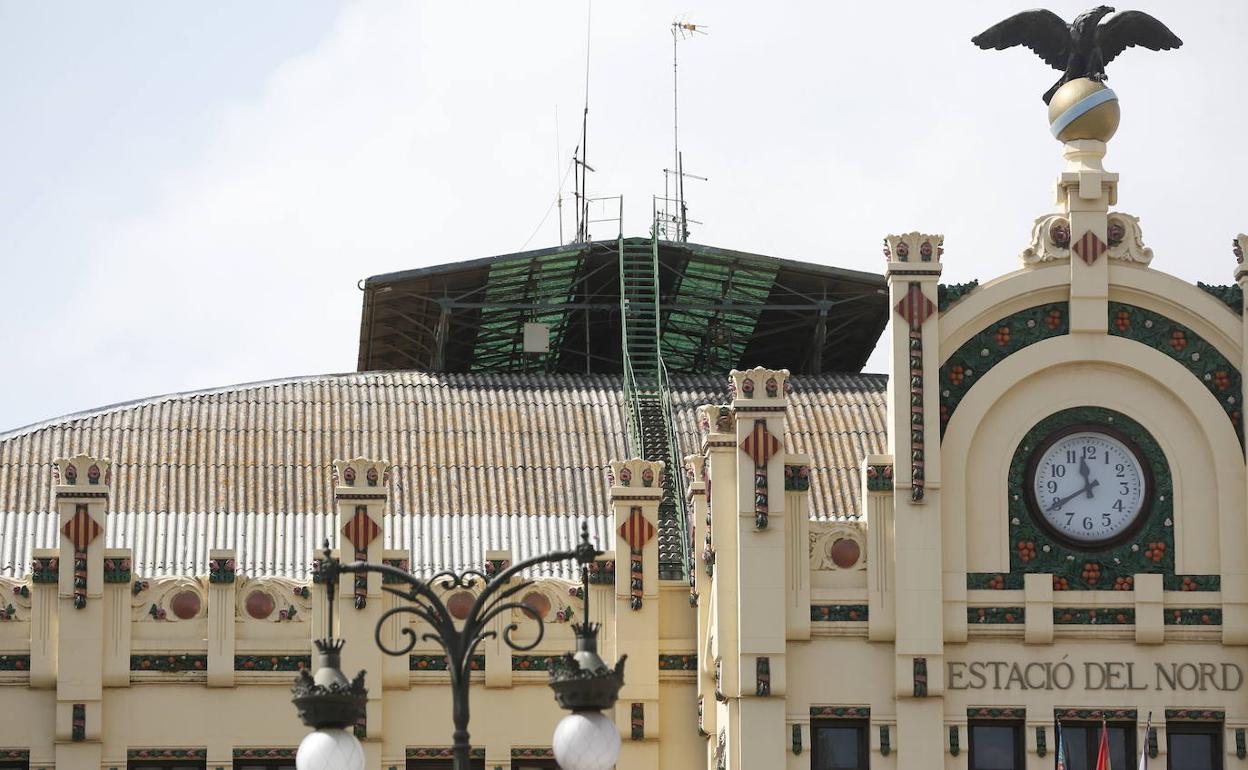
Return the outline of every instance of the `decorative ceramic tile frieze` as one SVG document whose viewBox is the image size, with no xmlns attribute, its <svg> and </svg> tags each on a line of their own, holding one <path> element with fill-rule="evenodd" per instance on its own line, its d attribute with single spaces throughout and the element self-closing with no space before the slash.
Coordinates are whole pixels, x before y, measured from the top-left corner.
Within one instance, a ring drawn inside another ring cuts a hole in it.
<svg viewBox="0 0 1248 770">
<path fill-rule="evenodd" d="M 1163 613 L 1164 625 L 1173 625 L 1190 626 L 1195 625 L 1218 626 L 1222 624 L 1222 608 L 1166 608 Z"/>
<path fill-rule="evenodd" d="M 889 464 L 872 464 L 867 466 L 866 472 L 867 482 L 867 490 L 870 492 L 891 492 L 894 487 L 894 473 L 893 466 Z"/>
<path fill-rule="evenodd" d="M 446 655 L 409 655 L 409 671 L 448 671 L 448 661 Z M 469 671 L 483 671 L 485 667 L 485 655 L 472 655 L 469 660 Z M 523 656 L 527 657 L 545 657 L 543 656 Z"/>
<path fill-rule="evenodd" d="M 973 590 L 1019 590 L 1023 588 L 1023 577 L 1021 573 L 967 573 L 967 588 Z"/>
<path fill-rule="evenodd" d="M 409 564 L 409 560 L 405 558 L 399 558 L 395 559 L 382 559 L 383 565 L 398 569 L 404 572 L 410 572 Z M 383 584 L 399 584 L 405 582 L 400 578 L 387 573 L 382 573 L 382 580 Z"/>
<path fill-rule="evenodd" d="M 771 688 L 770 660 L 768 656 L 758 656 L 756 659 L 756 695 L 762 697 L 770 696 Z"/>
<path fill-rule="evenodd" d="M 120 584 L 129 583 L 132 577 L 131 562 L 130 558 L 105 558 L 103 564 L 103 575 L 105 583 L 114 584 Z"/>
<path fill-rule="evenodd" d="M 555 759 L 553 749 L 549 748 L 534 747 L 511 748 L 511 757 L 513 761 L 527 759 Z"/>
<path fill-rule="evenodd" d="M 1170 721 L 1225 721 L 1225 711 L 1219 710 L 1181 709 L 1165 709 L 1165 720 Z"/>
<path fill-rule="evenodd" d="M 913 696 L 917 698 L 928 696 L 928 678 L 927 661 L 925 657 L 915 657 L 913 660 Z"/>
<path fill-rule="evenodd" d="M 56 584 L 59 580 L 59 559 L 56 557 L 40 557 L 32 560 L 32 582 L 38 584 Z"/>
<path fill-rule="evenodd" d="M 1043 757 L 1047 755 L 1047 737 L 1045 727 L 1041 726 L 1036 727 L 1036 748 L 1038 756 Z"/>
<path fill-rule="evenodd" d="M 811 621 L 820 622 L 854 622 L 867 621 L 869 613 L 868 605 L 862 604 L 833 604 L 829 605 L 811 604 Z"/>
<path fill-rule="evenodd" d="M 658 657 L 658 669 L 661 671 L 697 671 L 697 654 L 660 654 Z"/>
<path fill-rule="evenodd" d="M 1098 721 L 1102 720 L 1113 721 L 1135 721 L 1137 717 L 1137 709 L 1086 709 L 1071 708 L 1067 709 L 1054 709 L 1055 721 L 1065 720 L 1070 721 Z"/>
<path fill-rule="evenodd" d="M 640 702 L 632 702 L 630 708 L 630 739 L 636 741 L 644 740 L 645 735 L 645 720 L 644 703 Z"/>
<path fill-rule="evenodd" d="M 810 487 L 810 470 L 809 466 L 803 465 L 784 465 L 785 491 L 808 491 Z"/>
<path fill-rule="evenodd" d="M 520 655 L 512 654 L 512 671 L 548 671 L 556 659 L 562 656 L 530 655 Z"/>
<path fill-rule="evenodd" d="M 1025 622 L 1025 607 L 1009 606 L 1007 607 L 967 607 L 967 623 L 972 624 L 1021 624 Z"/>
<path fill-rule="evenodd" d="M 234 559 L 209 559 L 209 582 L 213 584 L 230 584 L 235 582 L 236 576 L 236 563 Z M 317 560 L 318 565 L 320 560 Z"/>
<path fill-rule="evenodd" d="M 810 718 L 853 719 L 870 719 L 871 707 L 863 706 L 812 706 L 808 709 Z"/>
<path fill-rule="evenodd" d="M 960 744 L 959 727 L 955 725 L 948 727 L 949 743 L 949 750 L 951 755 L 957 757 L 960 753 Z"/>
<path fill-rule="evenodd" d="M 879 725 L 880 753 L 884 756 L 888 756 L 891 752 L 891 732 L 888 725 Z"/>
<path fill-rule="evenodd" d="M 137 748 L 127 750 L 127 758 L 131 760 L 206 760 L 206 748 Z"/>
<path fill-rule="evenodd" d="M 940 368 L 940 420 L 942 437 L 947 423 L 967 393 L 988 371 L 1014 353 L 1042 340 L 1067 334 L 1069 330 L 1068 303 L 1059 302 L 1029 308 L 1005 317 L 989 325 L 954 351 Z"/>
<path fill-rule="evenodd" d="M 792 740 L 792 753 L 796 756 L 802 754 L 802 748 L 801 725 L 797 724 L 793 724 L 791 728 Z"/>
<path fill-rule="evenodd" d="M 1164 589 L 1168 591 L 1221 591 L 1220 575 L 1176 575 L 1168 574 L 1163 576 Z"/>
<path fill-rule="evenodd" d="M 612 559 L 591 562 L 588 566 L 589 572 L 589 583 L 595 585 L 613 585 L 615 581 L 615 576 L 616 562 Z"/>
<path fill-rule="evenodd" d="M 452 747 L 407 747 L 405 753 L 406 759 L 452 759 L 454 755 Z M 470 759 L 485 759 L 485 749 L 482 747 L 475 747 L 470 749 Z"/>
<path fill-rule="evenodd" d="M 1025 708 L 1020 707 L 1016 708 L 1012 707 L 973 707 L 967 709 L 967 718 L 978 720 L 1011 720 L 1024 719 L 1026 714 Z"/>
<path fill-rule="evenodd" d="M 964 296 L 979 286 L 979 280 L 972 280 L 968 282 L 959 284 L 940 284 L 937 288 L 937 306 L 939 311 L 943 313 Z"/>
<path fill-rule="evenodd" d="M 86 736 L 86 712 L 84 703 L 72 703 L 71 724 L 71 740 L 75 742 L 80 742 L 85 740 Z"/>
<path fill-rule="evenodd" d="M 1151 310 L 1123 303 L 1109 302 L 1109 334 L 1134 340 L 1162 353 L 1179 363 L 1200 380 L 1226 414 L 1243 445 L 1242 406 L 1242 379 L 1239 370 L 1213 345 L 1189 328 Z"/>
<path fill-rule="evenodd" d="M 296 758 L 297 748 L 234 748 L 232 753 L 235 760 L 257 759 L 274 760 L 293 760 Z"/>
<path fill-rule="evenodd" d="M 1126 607 L 1096 608 L 1053 607 L 1053 622 L 1057 625 L 1131 625 L 1135 623 L 1135 609 Z"/>
<path fill-rule="evenodd" d="M 1241 314 L 1243 309 L 1243 295 L 1242 290 L 1238 284 L 1226 285 L 1213 285 L 1201 282 L 1197 282 L 1196 286 L 1220 301 L 1237 314 Z"/>
<path fill-rule="evenodd" d="M 239 671 L 297 671 L 310 668 L 312 656 L 308 655 L 277 654 L 269 655 L 259 654 L 261 655 L 234 655 L 234 670 Z"/>
<path fill-rule="evenodd" d="M 0 671 L 29 671 L 30 667 L 30 656 L 17 654 L 5 654 L 0 656 Z"/>
<path fill-rule="evenodd" d="M 130 655 L 130 671 L 173 672 L 198 672 L 207 670 L 207 655 L 201 654 L 182 654 L 178 655 Z"/>
</svg>

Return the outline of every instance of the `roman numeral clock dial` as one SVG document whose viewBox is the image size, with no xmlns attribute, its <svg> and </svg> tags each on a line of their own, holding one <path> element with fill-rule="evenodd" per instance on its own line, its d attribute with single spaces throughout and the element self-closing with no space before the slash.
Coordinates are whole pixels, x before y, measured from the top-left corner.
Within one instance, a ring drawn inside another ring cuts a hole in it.
<svg viewBox="0 0 1248 770">
<path fill-rule="evenodd" d="M 1081 427 L 1058 432 L 1045 441 L 1033 456 L 1028 477 L 1032 513 L 1043 528 L 1066 544 L 1084 550 L 1094 550 L 1122 541 L 1141 523 L 1148 506 L 1152 475 L 1137 449 L 1125 436 L 1106 428 Z"/>
</svg>

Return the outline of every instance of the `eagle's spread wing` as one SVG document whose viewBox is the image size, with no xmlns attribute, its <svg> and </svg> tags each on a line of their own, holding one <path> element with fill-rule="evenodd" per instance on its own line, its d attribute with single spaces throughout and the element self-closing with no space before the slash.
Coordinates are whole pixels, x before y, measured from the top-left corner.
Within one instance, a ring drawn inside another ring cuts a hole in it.
<svg viewBox="0 0 1248 770">
<path fill-rule="evenodd" d="M 1126 11 L 1115 15 L 1098 27 L 1097 34 L 1104 64 L 1107 64 L 1127 48 L 1138 45 L 1153 50 L 1167 50 L 1180 47 L 1183 43 L 1164 24 L 1148 14 L 1140 11 Z"/>
<path fill-rule="evenodd" d="M 1033 9 L 1016 14 L 998 23 L 972 39 L 973 43 L 981 48 L 999 50 L 1022 44 L 1031 49 L 1053 68 L 1060 70 L 1066 69 L 1071 51 L 1071 37 L 1068 25 L 1053 12 L 1043 9 Z"/>
</svg>

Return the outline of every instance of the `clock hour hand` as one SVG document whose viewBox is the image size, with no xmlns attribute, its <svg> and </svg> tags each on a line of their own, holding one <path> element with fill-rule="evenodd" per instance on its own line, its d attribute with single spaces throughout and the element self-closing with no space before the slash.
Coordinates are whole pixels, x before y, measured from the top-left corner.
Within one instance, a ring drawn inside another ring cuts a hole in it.
<svg viewBox="0 0 1248 770">
<path fill-rule="evenodd" d="M 1054 502 L 1048 510 L 1052 511 L 1060 508 L 1068 502 L 1078 496 L 1087 493 L 1091 498 L 1091 491 L 1094 487 L 1099 486 L 1099 481 L 1093 480 L 1081 489 Z"/>
<path fill-rule="evenodd" d="M 1096 486 L 1099 482 L 1094 482 L 1090 480 L 1090 469 L 1085 458 L 1081 458 L 1080 462 L 1079 471 L 1084 480 L 1085 486 L 1083 490 L 1089 499 L 1093 498 L 1092 488 Z"/>
</svg>

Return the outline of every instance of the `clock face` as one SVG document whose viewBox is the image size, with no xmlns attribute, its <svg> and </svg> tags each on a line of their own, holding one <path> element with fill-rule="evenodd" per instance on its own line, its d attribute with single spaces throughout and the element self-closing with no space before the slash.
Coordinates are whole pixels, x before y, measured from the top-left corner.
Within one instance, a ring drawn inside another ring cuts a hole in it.
<svg viewBox="0 0 1248 770">
<path fill-rule="evenodd" d="M 1145 518 L 1151 492 L 1151 472 L 1132 443 L 1116 431 L 1097 427 L 1084 427 L 1059 432 L 1042 444 L 1033 457 L 1028 475 L 1029 493 L 1033 513 L 1044 528 L 1069 545 L 1087 550 L 1111 544 L 1124 538 Z"/>
</svg>

